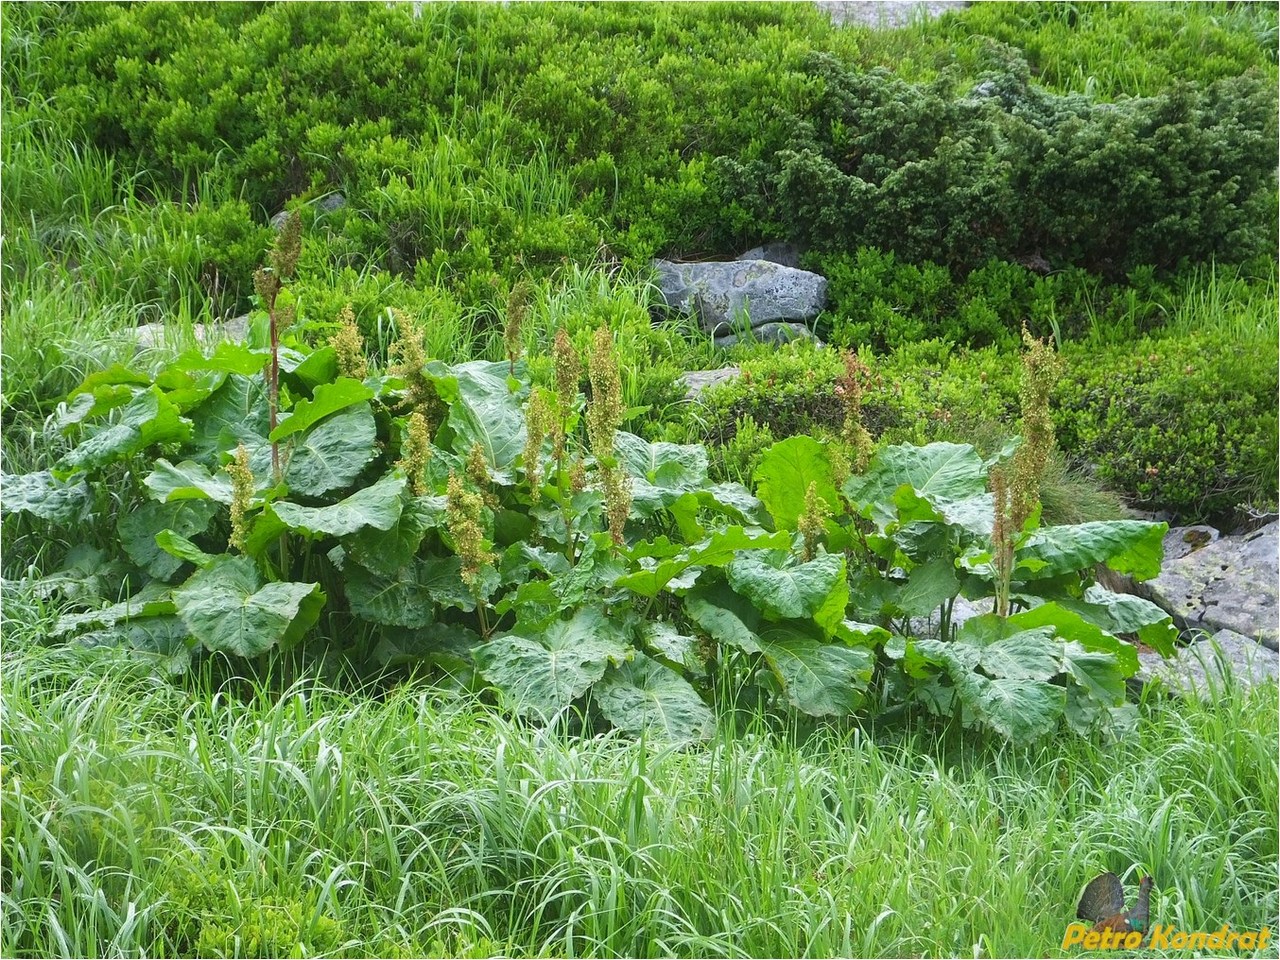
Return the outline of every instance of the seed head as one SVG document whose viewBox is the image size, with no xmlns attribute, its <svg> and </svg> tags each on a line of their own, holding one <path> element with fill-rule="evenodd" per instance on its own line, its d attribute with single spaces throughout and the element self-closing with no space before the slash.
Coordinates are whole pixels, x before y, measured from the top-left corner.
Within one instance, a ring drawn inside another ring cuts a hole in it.
<svg viewBox="0 0 1280 960">
<path fill-rule="evenodd" d="M 357 326 L 351 304 L 347 304 L 340 312 L 338 318 L 340 325 L 339 329 L 329 340 L 329 344 L 334 350 L 337 358 L 340 375 L 362 380 L 367 376 L 368 368 L 363 339 Z"/>
<path fill-rule="evenodd" d="M 289 279 L 293 276 L 301 252 L 302 221 L 298 211 L 290 212 L 277 236 L 269 258 L 273 272 L 281 281 Z"/>
<path fill-rule="evenodd" d="M 230 477 L 232 484 L 232 501 L 230 507 L 232 529 L 229 542 L 232 547 L 243 553 L 246 549 L 249 531 L 248 514 L 254 490 L 254 479 L 250 465 L 250 456 L 244 444 L 240 443 L 237 447 L 234 457 L 224 468 Z"/>
<path fill-rule="evenodd" d="M 402 444 L 402 455 L 396 466 L 404 471 L 409 480 L 411 489 L 415 496 L 425 496 L 429 491 L 426 480 L 426 468 L 432 454 L 430 425 L 422 412 L 415 410 L 408 416 L 405 438 Z"/>
<path fill-rule="evenodd" d="M 825 522 L 829 513 L 829 506 L 819 495 L 816 481 L 811 481 L 806 491 L 804 508 L 798 519 L 797 527 L 803 538 L 803 560 L 807 562 L 813 559 L 825 533 Z"/>
<path fill-rule="evenodd" d="M 496 560 L 487 543 L 484 526 L 484 502 L 480 495 L 467 490 L 461 478 L 451 471 L 447 487 L 446 525 L 462 565 L 461 575 L 464 582 L 474 594 L 480 589 L 482 569 Z"/>
<path fill-rule="evenodd" d="M 530 287 L 526 280 L 520 279 L 513 287 L 508 298 L 506 312 L 506 322 L 504 330 L 504 343 L 511 371 L 514 376 L 514 365 L 523 353 L 522 327 L 529 311 L 530 301 Z"/>
</svg>

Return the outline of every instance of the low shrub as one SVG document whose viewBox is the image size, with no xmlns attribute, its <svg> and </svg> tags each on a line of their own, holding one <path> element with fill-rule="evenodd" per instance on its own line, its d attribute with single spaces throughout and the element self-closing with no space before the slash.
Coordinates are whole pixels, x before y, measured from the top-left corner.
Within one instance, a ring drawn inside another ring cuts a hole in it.
<svg viewBox="0 0 1280 960">
<path fill-rule="evenodd" d="M 1134 503 L 1148 509 L 1171 510 L 1184 520 L 1220 516 L 1242 503 L 1274 504 L 1277 496 L 1278 424 L 1276 397 L 1278 371 L 1275 350 L 1259 351 L 1222 333 L 1208 332 L 1161 338 L 1145 338 L 1132 346 L 1101 349 L 1081 347 L 1069 353 L 1078 358 L 1054 395 L 1060 444 L 1089 467 L 1098 480 L 1124 493 Z"/>
<path fill-rule="evenodd" d="M 1152 97 L 1104 104 L 1082 96 L 1057 96 L 1031 84 L 1028 65 L 1012 51 L 993 47 L 986 79 L 968 96 L 955 97 L 944 80 L 923 87 L 881 70 L 864 72 L 827 54 L 814 53 L 807 66 L 819 92 L 801 109 L 791 109 L 785 135 L 752 158 L 721 156 L 716 163 L 724 206 L 750 212 L 759 222 L 776 226 L 781 237 L 818 250 L 837 251 L 868 245 L 895 252 L 910 261 L 934 260 L 954 270 L 971 270 L 991 258 L 1048 261 L 1053 267 L 1078 266 L 1116 278 L 1143 264 L 1170 271 L 1185 260 L 1239 262 L 1274 246 L 1276 99 L 1274 84 L 1256 72 L 1200 86 L 1186 84 Z"/>
<path fill-rule="evenodd" d="M 1141 509 L 1170 511 L 1182 520 L 1220 517 L 1244 502 L 1264 506 L 1275 502 L 1277 449 L 1277 357 L 1221 331 L 1142 338 L 1133 344 L 1066 343 L 1066 373 L 1051 397 L 1059 447 L 1071 466 Z M 1017 430 L 1018 375 L 1009 355 L 994 348 L 968 350 L 935 340 L 906 345 L 884 357 L 862 353 L 874 375 L 864 394 L 864 422 L 878 443 L 949 441 L 972 442 L 988 452 Z M 836 351 L 792 346 L 742 362 L 743 376 L 705 391 L 689 432 L 716 446 L 731 443 L 741 423 L 748 420 L 780 439 L 802 433 L 830 435 L 839 431 L 843 414 L 835 389 L 841 369 Z"/>
</svg>

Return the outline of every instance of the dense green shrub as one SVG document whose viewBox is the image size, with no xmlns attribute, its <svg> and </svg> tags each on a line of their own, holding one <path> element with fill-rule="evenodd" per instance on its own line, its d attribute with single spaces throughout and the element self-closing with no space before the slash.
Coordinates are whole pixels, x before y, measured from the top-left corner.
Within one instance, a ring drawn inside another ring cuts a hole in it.
<svg viewBox="0 0 1280 960">
<path fill-rule="evenodd" d="M 1185 520 L 1222 515 L 1243 502 L 1272 503 L 1276 500 L 1277 425 L 1277 356 L 1220 332 L 1139 339 L 1133 344 L 1068 343 L 1062 351 L 1068 367 L 1052 398 L 1059 446 L 1067 458 L 1134 505 L 1151 510 L 1168 510 Z M 865 424 L 880 444 L 945 440 L 973 442 L 987 450 L 1018 429 L 1018 372 L 997 349 L 967 350 L 939 341 L 922 341 L 880 357 L 863 352 L 874 374 L 863 399 Z M 714 445 L 730 444 L 744 418 L 769 429 L 778 439 L 802 433 L 837 433 L 844 413 L 834 389 L 842 368 L 836 352 L 792 346 L 742 362 L 743 376 L 703 392 L 697 433 Z"/>
<path fill-rule="evenodd" d="M 988 37 L 1015 47 L 1023 53 L 1038 81 L 1050 89 L 1108 97 L 1153 95 L 1181 81 L 1207 82 L 1237 76 L 1251 67 L 1268 68 L 1276 63 L 1277 13 L 1275 5 L 1258 3 L 1145 3 L 993 2 L 973 4 L 955 15 L 928 22 L 910 38 L 919 59 L 922 48 L 935 50 L 941 63 L 958 61 L 971 68 L 979 61 L 981 47 Z M 907 37 L 888 37 L 885 45 L 901 47 Z"/>
<path fill-rule="evenodd" d="M 1243 256 L 1265 242 L 1274 158 L 1273 71 L 1111 104 L 1044 93 L 1029 85 L 1029 67 L 1008 50 L 989 51 L 928 87 L 862 69 L 861 31 L 832 29 L 821 12 L 806 4 L 428 6 L 414 19 L 407 6 L 297 4 L 195 8 L 159 3 L 136 7 L 99 4 L 22 10 L 5 26 L 8 47 L 25 48 L 5 74 L 14 112 L 37 117 L 51 98 L 55 128 L 148 168 L 161 191 L 177 192 L 185 178 L 214 167 L 267 217 L 294 195 L 344 190 L 350 210 L 332 221 L 362 255 L 401 271 L 427 270 L 475 302 L 491 276 L 574 257 L 602 242 L 638 263 L 657 252 L 698 253 L 758 242 L 762 233 L 811 240 L 828 250 L 874 245 L 913 259 L 976 267 L 990 256 L 1034 255 L 1120 273 L 1143 262 L 1171 268 L 1180 257 Z M 1257 61 L 1241 42 L 1205 78 Z M 985 72 L 996 96 L 960 97 Z M 1092 24 L 1125 15 L 1096 13 Z"/>
<path fill-rule="evenodd" d="M 883 351 L 924 339 L 937 338 L 976 347 L 992 344 L 1016 348 L 1020 328 L 1024 323 L 1038 336 L 1078 337 L 1087 334 L 1122 339 L 1155 329 L 1165 318 L 1180 292 L 1156 280 L 1149 267 L 1131 271 L 1125 284 L 1109 284 L 1080 268 L 1069 268 L 1046 275 L 1014 263 L 992 258 L 959 280 L 938 263 L 905 263 L 893 253 L 862 246 L 855 252 L 808 256 L 811 266 L 828 278 L 829 307 L 818 328 L 827 341 L 840 346 L 870 345 Z"/>
<path fill-rule="evenodd" d="M 828 55 L 814 54 L 807 67 L 823 91 L 805 109 L 793 111 L 788 135 L 755 160 L 721 157 L 717 164 L 725 203 L 752 214 L 782 237 L 825 251 L 868 245 L 895 252 L 913 261 L 934 259 L 952 268 L 970 269 L 990 258 L 1047 260 L 1054 267 L 1077 265 L 1115 277 L 1144 264 L 1167 270 L 1186 260 L 1241 261 L 1274 244 L 1275 85 L 1256 73 L 1203 86 L 1183 85 L 1154 97 L 1101 104 L 1083 96 L 1056 96 L 1031 84 L 1027 64 L 1006 50 L 993 52 L 991 69 L 975 91 L 957 99 L 942 80 L 927 86 L 911 84 L 882 70 L 862 72 Z"/>
<path fill-rule="evenodd" d="M 1274 505 L 1277 496 L 1278 426 L 1276 398 L 1278 370 L 1275 349 L 1263 352 L 1221 334 L 1192 334 L 1177 338 L 1145 339 L 1130 347 L 1072 351 L 1077 359 L 1055 395 L 1060 443 L 1092 467 L 1097 478 L 1148 509 L 1167 509 L 1186 519 L 1219 516 L 1246 502 Z"/>
</svg>

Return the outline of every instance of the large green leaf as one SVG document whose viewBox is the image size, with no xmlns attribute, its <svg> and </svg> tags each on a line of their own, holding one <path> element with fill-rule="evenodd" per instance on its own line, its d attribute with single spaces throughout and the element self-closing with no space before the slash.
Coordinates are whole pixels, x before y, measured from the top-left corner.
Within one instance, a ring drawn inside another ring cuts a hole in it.
<svg viewBox="0 0 1280 960">
<path fill-rule="evenodd" d="M 715 720 L 711 711 L 688 682 L 674 671 L 641 653 L 636 653 L 633 660 L 609 671 L 592 689 L 592 696 L 607 720 L 616 727 L 629 733 L 676 744 L 711 738 L 715 731 Z"/>
<path fill-rule="evenodd" d="M 190 372 L 205 371 L 219 371 L 242 376 L 249 376 L 261 373 L 270 359 L 270 351 L 252 348 L 245 344 L 231 341 L 223 341 L 218 343 L 211 355 L 206 357 L 200 348 L 194 348 L 179 356 L 171 365 L 173 369 Z"/>
<path fill-rule="evenodd" d="M 768 534 L 750 533 L 741 527 L 735 526 L 715 533 L 710 537 L 689 547 L 681 547 L 662 537 L 655 541 L 638 543 L 630 551 L 630 560 L 641 567 L 616 579 L 616 585 L 624 587 L 642 596 L 653 598 L 676 583 L 676 590 L 692 585 L 681 576 L 694 567 L 719 567 L 729 563 L 743 551 L 783 548 L 789 545 L 789 537 L 783 532 Z"/>
<path fill-rule="evenodd" d="M 1071 611 L 1054 602 L 1047 602 L 1007 618 L 1010 626 L 1015 629 L 1029 629 L 1044 626 L 1052 626 L 1056 636 L 1067 642 L 1075 642 L 1091 651 L 1115 655 L 1118 666 L 1126 677 L 1134 675 L 1139 665 L 1136 650 L 1129 644 L 1115 637 Z"/>
<path fill-rule="evenodd" d="M 662 442 L 650 443 L 632 434 L 620 431 L 615 436 L 615 449 L 619 462 L 631 478 L 632 509 L 636 516 L 649 517 L 659 510 L 668 508 L 686 493 L 695 493 L 706 485 L 708 462 L 705 448 L 700 445 L 682 445 Z"/>
<path fill-rule="evenodd" d="M 175 608 L 169 585 L 153 582 L 145 586 L 132 597 L 108 606 L 61 616 L 50 631 L 51 636 L 62 636 L 90 625 L 109 627 L 121 621 L 139 617 L 148 617 L 174 614 Z"/>
<path fill-rule="evenodd" d="M 395 523 L 385 530 L 364 528 L 343 541 L 354 561 L 372 573 L 390 577 L 410 561 L 416 553 L 427 531 L 444 524 L 446 517 L 447 498 L 443 496 L 410 497 Z"/>
<path fill-rule="evenodd" d="M 727 578 L 735 591 L 750 600 L 769 617 L 789 619 L 813 618 L 829 637 L 833 634 L 838 623 L 844 618 L 849 597 L 845 558 L 841 555 L 823 554 L 806 563 L 792 564 L 786 554 L 775 553 L 763 557 L 753 556 L 737 558 L 726 567 Z"/>
<path fill-rule="evenodd" d="M 682 634 L 673 626 L 666 621 L 646 621 L 642 629 L 645 646 L 652 652 L 673 663 L 689 670 L 700 670 L 702 666 L 696 650 L 696 641 L 694 637 Z"/>
<path fill-rule="evenodd" d="M 882 528 L 897 519 L 896 492 L 906 484 L 916 495 L 937 507 L 940 503 L 960 501 L 981 495 L 986 488 L 986 471 L 982 459 L 970 444 L 932 443 L 925 446 L 905 445 L 890 446 L 878 452 L 864 475 L 851 477 L 844 486 L 844 492 L 863 514 L 876 521 Z"/>
<path fill-rule="evenodd" d="M 158 458 L 153 470 L 144 480 L 145 486 L 151 491 L 151 495 L 162 503 L 169 503 L 185 500 L 213 500 L 228 506 L 232 502 L 233 492 L 231 480 L 223 471 L 214 476 L 204 465 L 191 461 L 184 461 L 175 466 L 163 458 Z"/>
<path fill-rule="evenodd" d="M 758 644 L 769 665 L 782 683 L 786 697 L 792 706 L 811 717 L 848 715 L 859 706 L 871 677 L 875 661 L 874 651 L 864 647 L 849 647 L 839 643 L 827 643 L 789 625 L 781 624 L 765 627 L 758 639 Z"/>
<path fill-rule="evenodd" d="M 274 582 L 262 584 L 254 563 L 245 557 L 224 557 L 197 573 L 173 594 L 179 615 L 193 635 L 210 651 L 222 651 L 244 657 L 257 656 L 277 646 L 286 649 L 296 643 L 317 620 L 325 602 L 325 596 L 317 583 Z"/>
<path fill-rule="evenodd" d="M 1125 676 L 1119 665 L 1115 654 L 1087 649 L 1077 642 L 1062 644 L 1062 654 L 1065 671 L 1081 689 L 1082 693 L 1102 706 L 1113 707 L 1123 703 L 1125 695 Z"/>
<path fill-rule="evenodd" d="M 206 500 L 180 500 L 171 503 L 145 502 L 120 515 L 117 526 L 122 546 L 132 561 L 157 580 L 167 580 L 180 568 L 182 561 L 164 550 L 157 544 L 156 535 L 168 529 L 185 538 L 204 533 L 217 509 L 215 504 Z"/>
<path fill-rule="evenodd" d="M 1120 520 L 1041 528 L 1035 531 L 1017 550 L 1015 576 L 1022 578 L 1044 579 L 1071 572 L 1089 569 L 1102 562 L 1117 572 L 1130 575 L 1139 581 L 1158 576 L 1163 556 L 1163 538 L 1168 528 L 1167 524 L 1133 520 Z"/>
<path fill-rule="evenodd" d="M 100 630 L 89 632 L 76 638 L 83 645 L 122 647 L 153 660 L 164 673 L 173 676 L 188 672 L 196 644 L 185 624 L 176 615 L 166 615 L 139 617 L 120 621 Z"/>
<path fill-rule="evenodd" d="M 344 588 L 352 614 L 374 623 L 413 628 L 423 627 L 433 621 L 435 603 L 427 582 L 434 579 L 434 574 L 423 561 L 414 559 L 391 573 L 374 573 L 356 564 L 347 564 L 344 568 Z"/>
<path fill-rule="evenodd" d="M 509 635 L 496 638 L 476 650 L 475 655 L 484 677 L 502 691 L 505 700 L 520 714 L 547 720 L 568 706 L 601 679 L 609 665 L 617 666 L 630 659 L 635 653 L 623 628 L 598 608 L 588 606 L 567 622 L 557 622 L 538 638 Z"/>
<path fill-rule="evenodd" d="M 1166 657 L 1171 656 L 1179 633 L 1169 614 L 1150 601 L 1128 594 L 1117 594 L 1094 583 L 1086 590 L 1083 598 L 1063 597 L 1054 599 L 1058 605 L 1075 613 L 1112 634 L 1136 634 L 1140 642 L 1156 650 Z"/>
<path fill-rule="evenodd" d="M 324 346 L 315 350 L 289 372 L 290 379 L 299 381 L 307 390 L 312 391 L 337 379 L 338 375 L 338 362 L 336 350 L 331 346 Z"/>
<path fill-rule="evenodd" d="M 520 393 L 513 392 L 509 379 L 509 366 L 506 362 L 496 363 L 473 361 L 448 368 L 444 394 L 451 388 L 457 390 L 457 397 L 450 405 L 447 424 L 454 434 L 453 450 L 464 457 L 477 442 L 496 476 L 500 476 L 511 468 L 516 458 L 522 453 L 526 438 L 526 428 Z"/>
<path fill-rule="evenodd" d="M 977 674 L 969 674 L 955 685 L 966 711 L 970 716 L 974 715 L 1013 743 L 1027 743 L 1051 734 L 1057 727 L 1063 715 L 1066 702 L 1066 688 L 1033 679 L 1009 678 L 990 679 Z"/>
<path fill-rule="evenodd" d="M 690 618 L 715 641 L 749 653 L 761 653 L 758 633 L 766 626 L 761 613 L 749 600 L 736 594 L 726 583 L 707 587 L 699 586 L 689 593 L 685 600 L 685 609 Z"/>
<path fill-rule="evenodd" d="M 83 477 L 68 481 L 60 480 L 47 470 L 22 475 L 0 474 L 0 503 L 5 513 L 29 513 L 41 519 L 62 525 L 74 524 L 84 519 L 90 507 L 90 490 Z"/>
<path fill-rule="evenodd" d="M 318 507 L 309 507 L 287 502 L 277 502 L 271 507 L 279 518 L 293 530 L 313 538 L 321 536 L 343 537 L 371 527 L 379 531 L 388 531 L 400 518 L 404 505 L 403 495 L 406 485 L 406 478 L 397 471 L 386 475 L 370 486 L 363 488 L 335 504 Z"/>
<path fill-rule="evenodd" d="M 231 375 L 211 396 L 190 412 L 195 427 L 188 448 L 195 459 L 209 463 L 216 454 L 234 449 L 239 441 L 245 441 L 247 446 L 255 447 L 261 444 L 269 429 L 269 409 L 264 382 L 261 377 Z"/>
<path fill-rule="evenodd" d="M 832 512 L 839 509 L 839 495 L 834 484 L 831 464 L 823 444 L 804 434 L 791 437 L 774 444 L 765 451 L 754 473 L 758 496 L 768 510 L 778 527 L 795 530 L 799 515 L 803 510 L 807 491 L 811 483 L 817 483 L 817 494 Z"/>
<path fill-rule="evenodd" d="M 351 484 L 376 453 L 376 424 L 368 403 L 360 404 L 326 418 L 292 441 L 283 477 L 290 491 L 309 496 L 318 496 Z M 264 465 L 270 464 L 270 446 L 264 444 L 254 456 L 254 474 L 259 475 Z"/>
<path fill-rule="evenodd" d="M 121 420 L 97 431 L 64 456 L 60 463 L 74 469 L 87 469 L 100 466 L 130 456 L 156 444 L 181 442 L 189 438 L 192 432 L 192 422 L 182 418 L 177 407 L 155 386 L 140 393 L 121 409 Z"/>
<path fill-rule="evenodd" d="M 280 420 L 275 430 L 270 433 L 269 440 L 279 441 L 307 429 L 330 415 L 372 398 L 374 392 L 360 381 L 349 378 L 340 378 L 335 382 L 322 384 L 316 388 L 313 399 L 299 401 L 291 413 Z"/>
<path fill-rule="evenodd" d="M 893 603 L 910 617 L 929 617 L 940 605 L 956 596 L 959 591 L 959 583 L 953 563 L 947 557 L 939 557 L 925 563 L 911 571 L 907 581 L 893 595 Z"/>
</svg>

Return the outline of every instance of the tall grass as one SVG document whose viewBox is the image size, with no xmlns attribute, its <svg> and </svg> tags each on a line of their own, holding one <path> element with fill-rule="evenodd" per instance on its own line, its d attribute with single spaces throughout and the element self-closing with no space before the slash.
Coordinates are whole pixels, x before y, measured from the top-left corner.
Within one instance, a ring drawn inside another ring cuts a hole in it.
<svg viewBox="0 0 1280 960">
<path fill-rule="evenodd" d="M 3 891 L 0 952 L 7 956 L 191 955 L 832 956 L 1055 955 L 1081 885 L 1099 870 L 1156 876 L 1155 917 L 1184 926 L 1252 928 L 1277 922 L 1276 689 L 1227 690 L 1208 703 L 1151 700 L 1133 737 L 1108 747 L 1066 740 L 1027 751 L 914 731 L 823 730 L 798 738 L 750 722 L 704 749 L 679 751 L 607 737 L 582 742 L 521 726 L 463 696 L 405 684 L 379 697 L 344 693 L 307 681 L 278 694 L 245 682 L 172 684 L 116 651 L 35 647 L 53 612 L 11 591 L 6 596 L 3 740 Z"/>
</svg>

